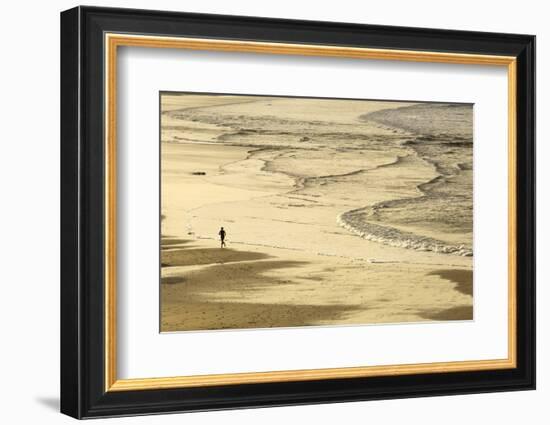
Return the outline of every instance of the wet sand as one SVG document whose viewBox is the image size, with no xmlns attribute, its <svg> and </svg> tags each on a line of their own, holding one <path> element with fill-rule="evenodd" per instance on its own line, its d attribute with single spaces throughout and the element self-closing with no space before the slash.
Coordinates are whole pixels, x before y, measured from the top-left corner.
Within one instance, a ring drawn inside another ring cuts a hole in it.
<svg viewBox="0 0 550 425">
<path fill-rule="evenodd" d="M 401 147 L 400 141 L 409 136 L 405 132 L 356 119 L 366 111 L 363 105 L 331 113 L 331 124 L 312 124 L 304 120 L 310 113 L 289 108 L 288 99 L 262 99 L 259 106 L 257 98 L 219 99 L 205 106 L 200 99 L 182 101 L 177 96 L 167 98 L 168 107 L 163 110 L 162 154 L 161 331 L 169 331 L 415 322 L 439 320 L 469 320 L 473 318 L 472 281 L 472 257 L 409 249 L 362 238 L 342 226 L 336 217 L 355 206 L 372 205 L 399 197 L 419 196 L 416 187 L 438 176 L 434 166 Z M 351 139 L 346 144 L 361 143 L 355 150 L 332 152 L 315 140 L 315 130 L 326 140 L 339 125 Z M 303 128 L 306 136 L 296 137 L 295 133 L 274 137 L 270 131 L 255 133 L 254 126 L 264 125 L 267 107 L 270 114 L 289 121 L 280 123 L 281 129 Z M 432 238 L 459 244 L 466 236 L 436 228 L 425 231 Z M 364 147 L 364 140 L 352 141 L 356 135 L 366 135 L 386 144 Z M 227 248 L 220 249 L 217 233 L 221 225 L 227 229 Z M 386 102 L 370 106 L 368 111 L 403 105 Z M 404 232 L 416 232 L 415 223 L 398 224 Z M 237 132 L 232 121 L 247 117 Z M 215 118 L 224 114 L 224 123 L 214 122 Z"/>
</svg>

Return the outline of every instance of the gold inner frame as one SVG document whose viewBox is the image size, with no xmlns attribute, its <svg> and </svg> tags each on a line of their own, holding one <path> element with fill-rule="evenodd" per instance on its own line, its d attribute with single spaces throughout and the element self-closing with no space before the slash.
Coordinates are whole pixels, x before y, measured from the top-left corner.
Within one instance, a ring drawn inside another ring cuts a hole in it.
<svg viewBox="0 0 550 425">
<path fill-rule="evenodd" d="M 105 171 L 105 309 L 105 391 L 121 391 L 261 383 L 380 376 L 491 370 L 515 368 L 517 364 L 516 349 L 516 253 L 517 249 L 516 218 L 516 77 L 516 57 L 504 56 L 346 47 L 207 39 L 149 36 L 105 33 Z M 507 67 L 508 77 L 508 357 L 504 359 L 351 367 L 205 375 L 118 379 L 116 371 L 117 354 L 116 293 L 116 161 L 117 50 L 121 46 L 241 52 L 272 54 L 336 57 L 348 58 L 500 66 Z"/>
</svg>

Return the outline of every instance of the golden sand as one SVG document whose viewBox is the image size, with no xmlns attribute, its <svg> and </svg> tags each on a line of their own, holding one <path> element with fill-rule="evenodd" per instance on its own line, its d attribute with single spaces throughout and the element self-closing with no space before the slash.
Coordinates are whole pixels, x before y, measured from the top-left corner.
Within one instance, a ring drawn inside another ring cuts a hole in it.
<svg viewBox="0 0 550 425">
<path fill-rule="evenodd" d="M 400 151 L 390 148 L 361 154 L 340 155 L 338 162 L 324 152 L 312 149 L 305 154 L 298 149 L 269 150 L 262 147 L 219 142 L 228 129 L 222 126 L 177 119 L 177 112 L 185 107 L 204 108 L 205 97 L 183 100 L 177 96 L 165 96 L 167 107 L 163 106 L 161 211 L 162 215 L 161 286 L 161 330 L 166 331 L 415 322 L 439 320 L 469 320 L 473 318 L 472 281 L 472 258 L 390 246 L 357 237 L 339 225 L 335 219 L 359 198 L 366 205 L 397 197 L 415 196 L 415 186 L 436 176 L 433 166 L 413 158 L 397 171 L 384 165 L 393 162 Z M 262 110 L 255 105 L 257 98 L 227 98 L 205 105 L 226 113 L 262 116 Z M 299 121 L 309 114 L 290 109 L 287 99 L 263 99 L 271 114 Z M 299 177 L 317 174 L 343 176 L 328 189 L 321 185 L 308 187 Z M 329 113 L 335 125 L 345 125 L 353 130 L 358 112 L 353 109 Z M 393 130 L 361 123 L 356 132 L 395 137 Z M 221 225 L 227 229 L 227 248 L 220 249 L 217 233 Z M 359 163 L 370 178 L 357 181 L 353 174 Z M 397 103 L 382 102 L 368 106 L 372 110 L 401 106 Z M 277 155 L 277 169 L 269 169 L 269 163 Z M 445 238 L 434 229 L 431 236 Z"/>
</svg>

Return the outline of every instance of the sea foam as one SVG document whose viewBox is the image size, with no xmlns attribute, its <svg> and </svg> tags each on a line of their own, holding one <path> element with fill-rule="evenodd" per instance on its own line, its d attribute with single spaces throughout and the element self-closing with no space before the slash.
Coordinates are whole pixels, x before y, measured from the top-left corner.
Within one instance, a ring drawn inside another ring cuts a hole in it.
<svg viewBox="0 0 550 425">
<path fill-rule="evenodd" d="M 379 225 L 364 220 L 362 219 L 364 208 L 360 208 L 345 212 L 337 216 L 336 220 L 339 225 L 354 234 L 366 240 L 381 243 L 391 246 L 412 249 L 420 251 L 431 251 L 439 253 L 452 254 L 463 256 L 473 256 L 473 251 L 463 245 L 452 245 L 436 239 L 424 236 L 416 235 L 410 232 L 402 231 L 392 227 Z"/>
</svg>

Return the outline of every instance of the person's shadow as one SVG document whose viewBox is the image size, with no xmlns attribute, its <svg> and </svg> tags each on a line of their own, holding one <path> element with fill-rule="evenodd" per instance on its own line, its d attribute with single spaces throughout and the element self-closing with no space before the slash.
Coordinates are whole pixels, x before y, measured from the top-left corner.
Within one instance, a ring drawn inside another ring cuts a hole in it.
<svg viewBox="0 0 550 425">
<path fill-rule="evenodd" d="M 60 402 L 58 397 L 36 397 L 35 400 L 40 404 L 48 408 L 56 411 L 59 412 L 60 408 Z"/>
</svg>

